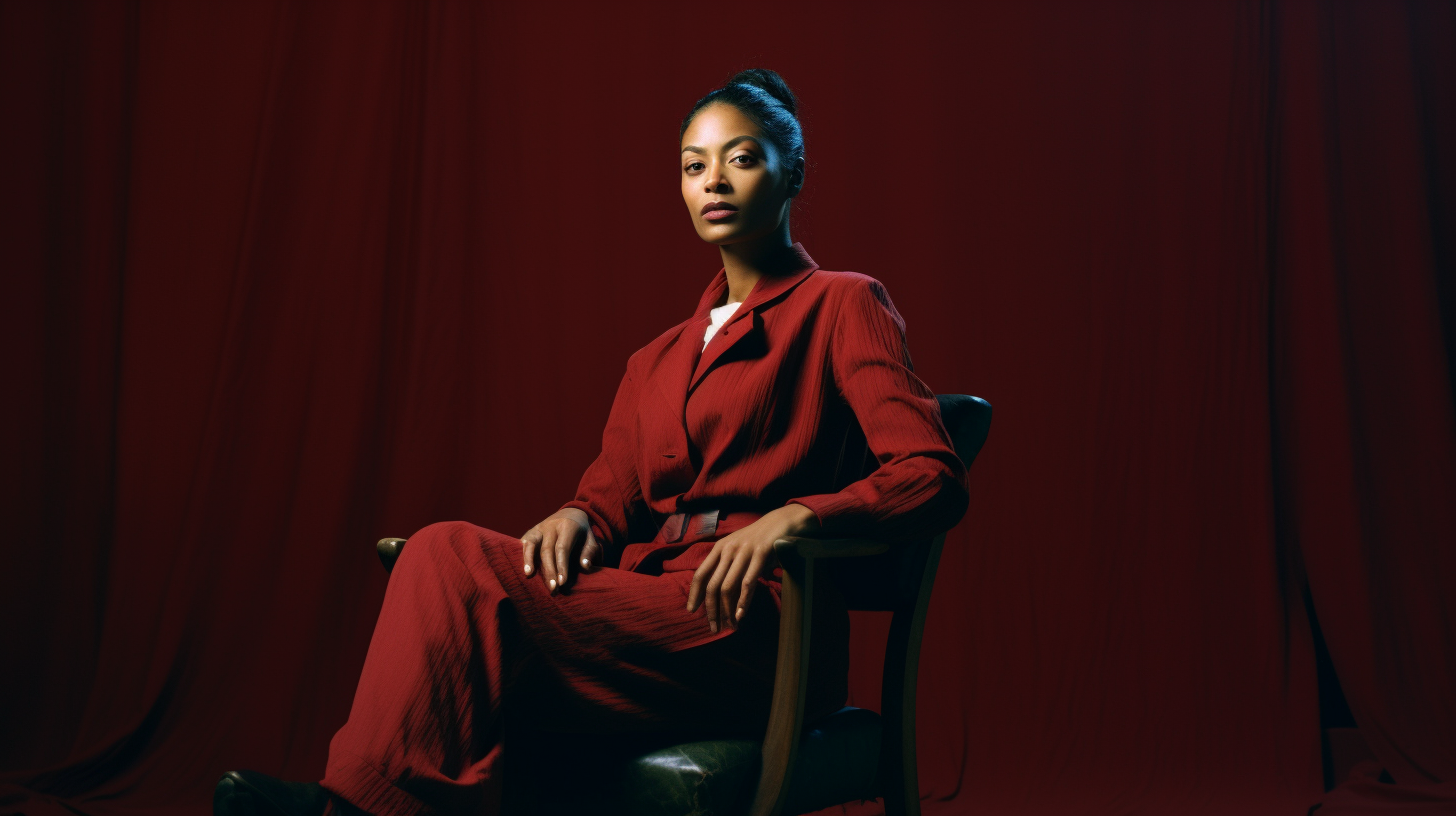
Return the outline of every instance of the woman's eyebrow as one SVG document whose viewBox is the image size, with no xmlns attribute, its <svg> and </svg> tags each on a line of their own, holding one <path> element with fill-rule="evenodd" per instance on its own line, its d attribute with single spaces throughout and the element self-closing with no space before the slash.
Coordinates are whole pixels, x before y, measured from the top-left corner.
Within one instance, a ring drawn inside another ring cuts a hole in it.
<svg viewBox="0 0 1456 816">
<path fill-rule="evenodd" d="M 740 135 L 731 139 L 724 144 L 723 149 L 727 149 L 745 140 L 756 140 L 756 138 L 750 135 Z M 694 145 L 688 145 L 683 148 L 681 152 L 693 152 L 703 154 L 707 152 L 704 148 Z"/>
</svg>

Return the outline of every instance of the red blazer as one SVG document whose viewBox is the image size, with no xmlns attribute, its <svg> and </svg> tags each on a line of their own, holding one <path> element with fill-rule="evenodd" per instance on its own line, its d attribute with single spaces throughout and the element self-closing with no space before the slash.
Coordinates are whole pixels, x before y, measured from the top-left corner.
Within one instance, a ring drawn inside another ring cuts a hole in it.
<svg viewBox="0 0 1456 816">
<path fill-rule="evenodd" d="M 585 510 L 612 566 L 628 544 L 653 541 L 668 515 L 715 508 L 761 514 L 792 501 L 811 508 L 821 524 L 820 536 L 901 540 L 927 537 L 955 526 L 968 506 L 967 474 L 944 428 L 933 392 L 913 373 L 901 318 L 880 281 L 858 273 L 821 270 L 797 242 L 792 245 L 800 263 L 793 273 L 763 278 L 703 350 L 710 310 L 725 300 L 728 280 L 721 267 L 703 294 L 692 317 L 670 329 L 631 356 L 608 417 L 600 455 L 585 471 L 574 499 L 562 506 Z M 856 461 L 847 479 L 840 452 L 861 438 L 879 464 L 866 477 Z M 635 547 L 626 569 L 642 562 L 642 547 Z"/>
</svg>

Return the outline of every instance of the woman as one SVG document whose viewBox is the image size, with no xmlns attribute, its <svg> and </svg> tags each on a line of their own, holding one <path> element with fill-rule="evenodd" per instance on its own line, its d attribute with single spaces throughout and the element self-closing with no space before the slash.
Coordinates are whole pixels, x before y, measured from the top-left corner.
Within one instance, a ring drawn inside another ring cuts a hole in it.
<svg viewBox="0 0 1456 816">
<path fill-rule="evenodd" d="M 918 539 L 952 527 L 967 508 L 966 472 L 952 449 L 932 392 L 912 373 L 901 320 L 880 283 L 861 274 L 823 271 L 789 235 L 790 204 L 804 182 L 803 142 L 793 94 L 774 71 L 746 70 L 696 103 L 680 129 L 682 195 L 700 237 L 720 247 L 723 263 L 691 316 L 631 356 L 610 412 L 599 457 L 585 470 L 576 497 L 518 538 L 462 522 L 435 524 L 413 535 L 393 572 L 348 721 L 334 737 L 322 786 L 283 782 L 248 772 L 223 778 L 217 802 L 219 813 L 490 813 L 499 801 L 503 738 L 507 720 L 537 732 L 618 733 L 676 729 L 761 733 L 768 712 L 776 651 L 779 582 L 775 580 L 774 540 L 787 536 Z M 821 716 L 842 707 L 846 694 L 848 616 L 840 608 L 816 634 L 807 717 Z M 843 453 L 860 432 L 878 462 L 863 479 L 861 462 Z"/>
</svg>

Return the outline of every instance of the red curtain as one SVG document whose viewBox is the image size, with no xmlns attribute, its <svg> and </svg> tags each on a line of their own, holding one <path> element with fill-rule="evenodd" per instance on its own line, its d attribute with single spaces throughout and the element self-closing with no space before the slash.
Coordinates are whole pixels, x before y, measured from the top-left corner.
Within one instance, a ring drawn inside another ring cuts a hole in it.
<svg viewBox="0 0 1456 816">
<path fill-rule="evenodd" d="M 687 315 L 720 261 L 692 232 L 675 187 L 675 128 L 691 102 L 742 66 L 773 66 L 801 93 L 810 165 L 793 232 L 820 264 L 881 278 L 906 318 L 918 373 L 939 393 L 976 393 L 996 404 L 996 427 L 972 474 L 972 509 L 948 541 L 928 622 L 920 682 L 920 777 L 927 813 L 1272 813 L 1441 812 L 1456 805 L 1456 514 L 1456 10 L 1448 3 L 1289 2 L 801 5 L 783 7 L 422 3 L 10 3 L 0 6 L 0 264 L 7 324 L 1 506 L 12 533 L 0 581 L 0 813 L 198 813 L 229 767 L 315 780 L 346 712 L 386 581 L 369 543 L 452 518 L 518 534 L 562 502 L 591 458 L 627 355 Z M 1322 794 L 1319 707 L 1310 607 L 1375 766 Z M 851 702 L 875 708 L 885 619 L 857 615 Z"/>
<path fill-rule="evenodd" d="M 1442 4 L 1289 4 L 1281 44 L 1280 167 L 1271 190 L 1279 225 L 1273 249 L 1273 387 L 1281 532 L 1303 558 L 1309 593 L 1336 671 L 1362 735 L 1394 785 L 1381 784 L 1373 773 L 1350 779 L 1328 799 L 1320 814 L 1374 812 L 1397 806 L 1416 812 L 1456 813 L 1456 517 L 1456 155 L 1456 5 Z"/>
</svg>

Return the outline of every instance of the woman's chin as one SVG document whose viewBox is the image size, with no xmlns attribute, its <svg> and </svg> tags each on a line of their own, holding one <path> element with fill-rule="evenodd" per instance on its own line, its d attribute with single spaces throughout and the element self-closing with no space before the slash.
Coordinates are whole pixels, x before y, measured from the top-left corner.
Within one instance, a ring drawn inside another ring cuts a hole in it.
<svg viewBox="0 0 1456 816">
<path fill-rule="evenodd" d="M 722 226 L 711 225 L 698 230 L 698 234 L 705 242 L 721 246 L 733 244 L 749 240 L 754 237 L 741 228 L 733 228 L 726 225 Z"/>
</svg>

